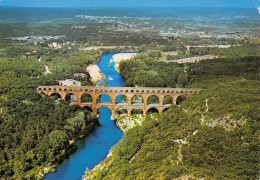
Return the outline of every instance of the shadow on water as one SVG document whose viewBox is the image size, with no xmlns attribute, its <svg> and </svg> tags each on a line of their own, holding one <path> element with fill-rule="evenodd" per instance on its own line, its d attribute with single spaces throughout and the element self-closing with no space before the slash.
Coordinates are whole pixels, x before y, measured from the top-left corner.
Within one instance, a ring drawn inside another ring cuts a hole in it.
<svg viewBox="0 0 260 180">
<path fill-rule="evenodd" d="M 118 143 L 123 137 L 123 132 L 116 126 L 114 121 L 111 120 L 111 111 L 107 108 L 103 107 L 99 109 L 100 119 L 99 117 L 99 122 L 102 126 L 97 127 L 86 137 L 76 141 L 75 144 L 78 148 L 74 154 L 73 154 L 67 159 L 57 168 L 57 172 L 47 174 L 44 178 L 44 180 L 77 180 L 81 179 L 87 169 L 92 169 L 103 160 L 105 159 L 111 147 Z M 107 86 L 124 86 L 124 82 L 122 77 L 115 70 L 114 65 L 109 69 L 109 62 L 112 57 L 115 53 L 107 53 L 102 55 L 102 59 L 97 64 L 102 72 L 106 78 L 111 77 L 114 79 L 108 81 Z M 101 101 L 108 101 L 107 96 L 101 96 Z"/>
</svg>

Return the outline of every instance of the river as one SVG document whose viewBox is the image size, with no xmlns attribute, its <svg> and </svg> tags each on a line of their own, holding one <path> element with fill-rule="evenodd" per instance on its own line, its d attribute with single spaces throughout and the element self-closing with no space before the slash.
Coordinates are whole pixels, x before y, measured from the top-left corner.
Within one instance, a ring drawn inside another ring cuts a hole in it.
<svg viewBox="0 0 260 180">
<path fill-rule="evenodd" d="M 57 168 L 57 172 L 47 174 L 44 178 L 44 180 L 77 180 L 81 179 L 87 169 L 92 169 L 102 161 L 105 159 L 111 148 L 121 140 L 123 136 L 123 132 L 116 126 L 115 122 L 111 120 L 111 111 L 107 108 L 100 108 L 99 111 L 100 115 L 99 122 L 102 126 L 97 127 L 86 137 L 82 139 L 76 141 L 75 144 L 78 148 L 76 152 L 67 159 Z M 113 66 L 109 68 L 109 62 L 112 57 L 115 53 L 106 53 L 101 56 L 101 61 L 97 63 L 98 66 L 108 81 L 106 86 L 114 86 L 118 87 L 120 86 L 124 86 L 124 81 L 120 74 L 115 70 L 114 66 L 114 62 L 110 64 Z M 101 101 L 107 101 L 108 96 L 101 96 Z"/>
</svg>

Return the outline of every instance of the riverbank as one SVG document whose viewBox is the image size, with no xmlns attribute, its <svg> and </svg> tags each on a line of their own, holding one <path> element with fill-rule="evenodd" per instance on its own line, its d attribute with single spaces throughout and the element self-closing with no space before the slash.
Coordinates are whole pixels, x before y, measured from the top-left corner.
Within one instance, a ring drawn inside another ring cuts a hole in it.
<svg viewBox="0 0 260 180">
<path fill-rule="evenodd" d="M 125 115 L 127 114 L 123 114 L 121 115 L 117 115 L 115 118 L 116 124 L 124 133 L 125 134 L 131 129 L 138 125 L 141 126 L 142 122 L 145 120 L 145 116 L 141 114 L 135 114 L 131 116 Z"/>
<path fill-rule="evenodd" d="M 56 172 L 58 167 L 63 163 L 65 159 L 66 159 L 76 152 L 78 148 L 76 144 L 75 146 L 75 142 L 84 138 L 88 136 L 94 129 L 100 125 L 96 118 L 94 118 L 94 120 L 88 122 L 88 123 L 86 126 L 84 131 L 83 131 L 79 134 L 71 139 L 70 138 L 69 145 L 64 150 L 64 154 L 60 156 L 60 158 L 55 162 L 53 164 L 49 164 L 41 167 L 37 170 L 39 172 L 32 178 L 34 178 L 38 180 L 43 179 L 43 178 L 46 179 L 46 175 L 48 176 L 50 175 L 51 177 L 50 173 Z M 48 180 L 48 177 L 47 178 Z"/>
<path fill-rule="evenodd" d="M 123 136 L 123 132 L 116 126 L 115 122 L 111 120 L 111 112 L 108 108 L 102 107 L 98 109 L 99 115 L 98 121 L 100 124 L 100 126 L 96 127 L 88 136 L 79 140 L 75 141 L 74 145 L 77 146 L 76 152 L 70 155 L 68 159 L 64 160 L 64 162 L 58 167 L 56 172 L 47 174 L 44 178 L 44 180 L 63 179 L 81 179 L 83 174 L 85 173 L 86 169 L 92 169 L 98 164 L 106 158 L 110 151 L 112 147 L 116 144 L 121 140 Z M 115 71 L 114 67 L 109 68 L 109 63 L 112 58 L 116 53 L 103 53 L 100 61 L 96 63 L 95 72 L 102 73 L 104 77 L 110 77 L 114 80 L 107 81 L 106 86 L 117 87 L 124 86 L 124 81 L 122 77 Z M 107 96 L 102 95 L 99 102 L 108 102 Z"/>
<path fill-rule="evenodd" d="M 119 63 L 124 60 L 130 59 L 136 56 L 138 54 L 136 53 L 119 53 L 112 56 L 114 57 L 110 60 L 110 64 L 111 62 L 115 62 L 115 69 L 119 74 L 120 72 L 119 67 Z"/>
<path fill-rule="evenodd" d="M 105 78 L 104 77 L 104 76 L 101 72 L 98 66 L 96 65 L 89 65 L 86 69 L 86 71 L 90 74 L 91 80 L 94 84 L 95 83 Z"/>
<path fill-rule="evenodd" d="M 114 159 L 113 153 L 117 151 L 117 150 L 120 145 L 121 140 L 120 142 L 113 147 L 111 149 L 105 160 L 101 162 L 91 170 L 87 170 L 82 180 L 88 180 L 97 179 L 103 176 L 101 175 L 106 172 L 109 168 Z M 115 117 L 116 125 L 126 134 L 128 131 L 137 126 L 142 126 L 142 122 L 146 121 L 145 120 L 145 116 L 141 114 L 135 114 L 131 116 L 129 116 L 125 114 L 121 115 L 118 115 Z M 150 115 L 151 118 L 157 119 L 157 115 L 152 115 L 154 114 Z M 131 163 L 130 160 L 129 163 Z"/>
<path fill-rule="evenodd" d="M 48 173 L 53 173 L 57 171 L 56 168 L 67 158 L 77 150 L 77 147 L 76 146 L 71 144 L 71 142 L 72 142 L 76 141 L 74 140 L 75 139 L 71 140 L 69 148 L 68 148 L 63 156 L 62 155 L 60 159 L 57 163 L 53 164 L 50 164 L 46 166 L 40 167 L 38 171 L 40 172 L 34 177 L 36 180 L 40 180 L 44 178 Z M 86 133 L 85 137 L 87 135 Z"/>
</svg>

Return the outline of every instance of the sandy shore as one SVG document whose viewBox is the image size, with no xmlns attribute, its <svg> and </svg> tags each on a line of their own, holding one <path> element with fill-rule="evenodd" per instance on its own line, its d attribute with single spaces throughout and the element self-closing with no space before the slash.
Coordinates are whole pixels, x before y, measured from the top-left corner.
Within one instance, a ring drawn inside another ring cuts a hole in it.
<svg viewBox="0 0 260 180">
<path fill-rule="evenodd" d="M 101 80 L 102 78 L 103 80 L 103 76 L 98 66 L 96 65 L 89 65 L 86 69 L 86 71 L 90 74 L 91 80 L 91 81 L 95 83 Z"/>
<path fill-rule="evenodd" d="M 124 60 L 130 59 L 136 56 L 138 54 L 136 53 L 118 53 L 117 55 L 116 53 L 110 61 L 110 63 L 113 62 L 115 62 L 115 69 L 118 73 L 119 71 L 119 63 Z"/>
</svg>

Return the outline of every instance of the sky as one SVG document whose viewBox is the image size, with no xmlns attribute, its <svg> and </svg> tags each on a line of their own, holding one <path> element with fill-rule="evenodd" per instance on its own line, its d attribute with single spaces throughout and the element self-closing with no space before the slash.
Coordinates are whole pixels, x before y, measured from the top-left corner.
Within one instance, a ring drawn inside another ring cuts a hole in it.
<svg viewBox="0 0 260 180">
<path fill-rule="evenodd" d="M 13 6 L 36 7 L 229 7 L 250 8 L 255 8 L 260 6 L 260 0 L 0 0 L 0 6 Z"/>
</svg>

